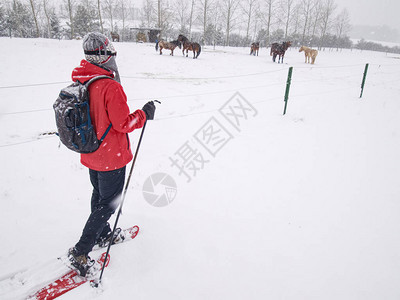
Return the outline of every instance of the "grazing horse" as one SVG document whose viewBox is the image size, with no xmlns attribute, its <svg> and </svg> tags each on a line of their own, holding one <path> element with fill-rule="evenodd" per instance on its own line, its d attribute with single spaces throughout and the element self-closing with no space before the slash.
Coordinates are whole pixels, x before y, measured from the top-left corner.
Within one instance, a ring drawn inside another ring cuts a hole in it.
<svg viewBox="0 0 400 300">
<path fill-rule="evenodd" d="M 184 52 L 186 49 L 186 57 L 188 57 L 188 51 L 193 51 L 193 59 L 197 59 L 201 52 L 201 45 L 195 42 L 190 42 L 185 36 L 181 35 L 178 36 L 178 40 L 182 45 L 182 54 L 185 55 Z"/>
<path fill-rule="evenodd" d="M 118 33 L 111 32 L 111 37 L 113 42 L 117 41 L 118 42 L 120 41 L 120 37 Z"/>
<path fill-rule="evenodd" d="M 259 42 L 253 42 L 251 45 L 251 50 L 250 55 L 254 54 L 253 55 L 255 56 L 256 54 L 258 57 L 259 47 Z"/>
<path fill-rule="evenodd" d="M 283 63 L 284 56 L 287 49 L 291 46 L 291 42 L 289 41 L 287 42 L 283 42 L 282 44 L 274 43 L 271 46 L 271 50 L 270 55 L 273 56 L 273 62 L 277 61 L 276 60 L 276 56 L 279 56 L 278 60 L 278 64 L 279 62 Z"/>
<path fill-rule="evenodd" d="M 173 53 L 174 49 L 178 46 L 180 49 L 181 47 L 181 46 L 180 42 L 176 40 L 171 42 L 167 42 L 162 40 L 161 41 L 157 41 L 155 48 L 157 52 L 158 51 L 158 47 L 160 47 L 160 55 L 162 55 L 162 49 L 167 49 L 171 50 L 170 56 L 171 54 L 173 57 Z"/>
<path fill-rule="evenodd" d="M 305 55 L 305 63 L 310 63 L 310 59 L 311 60 L 311 64 L 314 64 L 317 54 L 318 56 L 318 51 L 305 46 L 301 46 L 300 50 L 299 48 L 299 52 L 300 52 L 304 51 Z"/>
</svg>

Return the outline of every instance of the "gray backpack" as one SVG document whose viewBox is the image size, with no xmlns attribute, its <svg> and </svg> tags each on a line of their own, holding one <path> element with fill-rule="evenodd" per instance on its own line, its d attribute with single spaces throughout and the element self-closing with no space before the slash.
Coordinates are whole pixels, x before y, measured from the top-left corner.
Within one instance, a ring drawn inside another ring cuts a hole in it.
<svg viewBox="0 0 400 300">
<path fill-rule="evenodd" d="M 88 89 L 90 84 L 95 81 L 103 78 L 112 79 L 111 77 L 103 75 L 93 78 L 84 84 L 82 84 L 78 81 L 62 89 L 58 97 L 53 105 L 58 132 L 61 142 L 68 148 L 79 153 L 90 153 L 96 151 L 108 133 L 112 126 L 111 122 L 110 124 L 99 141 L 91 121 L 89 103 L 89 93 Z"/>
</svg>

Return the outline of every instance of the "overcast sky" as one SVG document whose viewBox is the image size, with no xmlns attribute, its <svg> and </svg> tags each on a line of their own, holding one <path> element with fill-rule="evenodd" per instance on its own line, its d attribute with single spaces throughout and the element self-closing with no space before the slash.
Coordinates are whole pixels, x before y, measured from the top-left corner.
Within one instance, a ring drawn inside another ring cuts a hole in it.
<svg viewBox="0 0 400 300">
<path fill-rule="evenodd" d="M 338 5 L 337 14 L 344 8 L 348 9 L 350 16 L 352 25 L 387 25 L 400 31 L 400 0 L 335 0 L 335 3 Z M 134 5 L 138 7 L 142 6 L 143 0 L 131 0 Z M 60 3 L 65 2 L 62 0 L 54 0 L 54 3 Z"/>
<path fill-rule="evenodd" d="M 338 6 L 338 12 L 342 10 L 343 8 L 347 8 L 349 12 L 352 25 L 387 25 L 400 31 L 400 0 L 335 0 Z"/>
</svg>

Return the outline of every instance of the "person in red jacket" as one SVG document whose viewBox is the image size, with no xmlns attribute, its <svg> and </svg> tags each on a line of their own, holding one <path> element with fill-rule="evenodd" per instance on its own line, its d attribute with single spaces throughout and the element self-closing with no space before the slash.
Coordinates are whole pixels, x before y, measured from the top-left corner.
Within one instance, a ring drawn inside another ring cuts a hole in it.
<svg viewBox="0 0 400 300">
<path fill-rule="evenodd" d="M 91 200 L 91 212 L 79 240 L 74 247 L 70 248 L 68 252 L 68 257 L 72 265 L 79 271 L 81 276 L 85 276 L 88 270 L 95 262 L 89 258 L 88 254 L 96 244 L 104 246 L 110 242 L 114 243 L 125 238 L 120 228 L 116 230 L 115 235 L 111 238 L 112 232 L 108 221 L 118 206 L 125 180 L 126 165 L 133 159 L 128 133 L 143 126 L 146 121 L 154 119 L 155 106 L 153 101 L 146 103 L 141 110 L 139 109 L 131 113 L 127 104 L 127 98 L 121 85 L 118 69 L 115 58 L 117 53 L 109 39 L 101 33 L 93 32 L 87 34 L 83 40 L 83 47 L 86 58 L 72 71 L 72 81 L 84 83 L 99 75 L 105 75 L 111 77 L 97 80 L 89 86 L 90 103 L 90 115 L 99 140 L 111 123 L 111 128 L 96 152 L 81 155 L 81 163 L 89 169 L 90 179 L 93 189 Z"/>
</svg>

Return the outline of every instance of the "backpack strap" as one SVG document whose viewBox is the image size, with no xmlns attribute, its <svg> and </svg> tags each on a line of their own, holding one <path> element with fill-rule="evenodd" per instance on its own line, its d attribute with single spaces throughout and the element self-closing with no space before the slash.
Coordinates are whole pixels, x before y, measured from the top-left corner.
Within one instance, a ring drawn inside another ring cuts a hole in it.
<svg viewBox="0 0 400 300">
<path fill-rule="evenodd" d="M 113 78 L 109 76 L 105 75 L 100 75 L 91 79 L 85 83 L 85 86 L 88 91 L 88 89 L 90 84 L 97 80 L 102 79 L 109 79 L 113 80 Z M 110 123 L 104 134 L 102 136 L 100 140 L 99 139 L 100 144 L 101 144 L 109 132 L 112 126 L 112 123 Z"/>
<path fill-rule="evenodd" d="M 110 79 L 115 80 L 111 77 L 106 75 L 101 75 L 94 77 L 85 83 L 85 86 L 88 90 L 89 85 L 95 81 L 101 79 Z"/>
<path fill-rule="evenodd" d="M 101 144 L 110 130 L 112 126 L 112 124 L 111 122 L 103 135 L 100 140 L 100 142 Z"/>
</svg>

